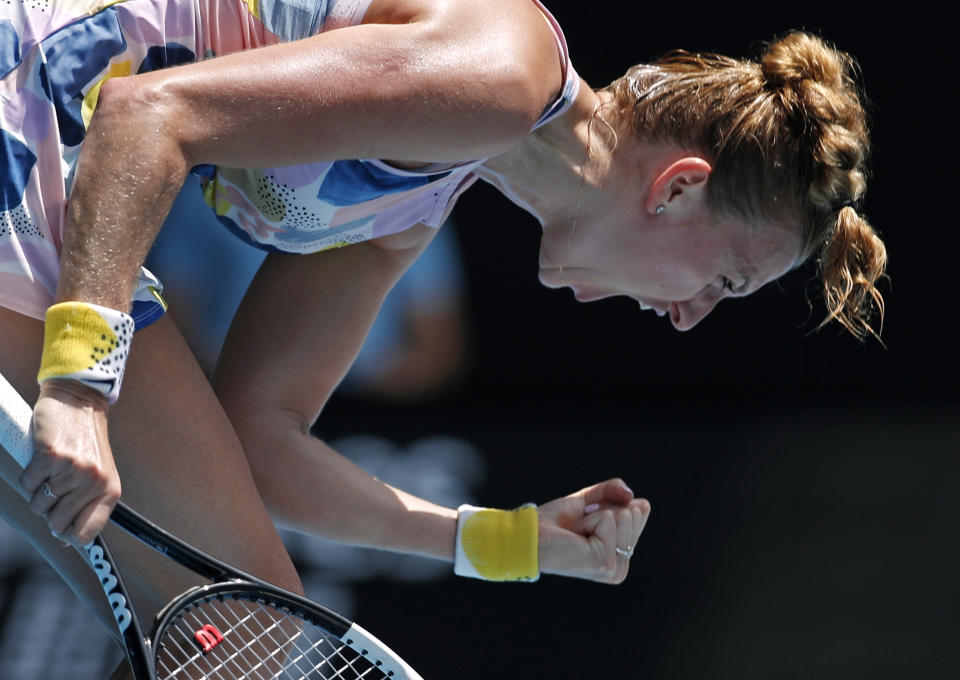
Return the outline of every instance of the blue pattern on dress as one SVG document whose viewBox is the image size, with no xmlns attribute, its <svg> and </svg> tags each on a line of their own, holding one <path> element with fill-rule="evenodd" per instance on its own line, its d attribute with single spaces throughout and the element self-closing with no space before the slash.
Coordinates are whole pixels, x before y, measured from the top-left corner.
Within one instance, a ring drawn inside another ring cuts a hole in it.
<svg viewBox="0 0 960 680">
<path fill-rule="evenodd" d="M 283 253 L 284 251 L 276 247 L 255 240 L 244 230 L 230 218 L 222 215 L 216 215 L 216 220 L 221 224 L 226 227 L 228 232 L 235 236 L 246 244 L 267 252 Z"/>
<path fill-rule="evenodd" d="M 328 10 L 328 0 L 260 0 L 259 4 L 260 16 L 265 28 L 276 35 L 284 42 L 288 42 L 317 34 L 326 18 Z"/>
<path fill-rule="evenodd" d="M 145 57 L 137 71 L 138 74 L 162 69 L 167 67 L 196 61 L 196 54 L 184 45 L 177 43 L 168 43 L 163 46 L 156 46 L 149 48 Z"/>
<path fill-rule="evenodd" d="M 53 91 L 47 71 L 47 67 L 46 63 L 39 63 L 38 75 L 43 93 L 48 101 L 53 101 Z"/>
<path fill-rule="evenodd" d="M 62 29 L 43 41 L 43 48 L 46 54 L 52 93 L 62 140 L 65 145 L 72 146 L 79 144 L 85 136 L 85 129 L 81 115 L 81 107 L 84 94 L 82 89 L 95 80 L 96 76 L 108 67 L 113 56 L 120 54 L 126 49 L 126 42 L 120 28 L 116 10 L 111 7 Z"/>
<path fill-rule="evenodd" d="M 21 203 L 30 173 L 37 160 L 35 154 L 19 140 L 4 130 L 0 130 L 0 164 L 6 169 L 0 176 L 0 210 L 11 210 Z"/>
<path fill-rule="evenodd" d="M 22 59 L 19 37 L 11 21 L 4 20 L 0 22 L 0 77 L 4 77 L 17 66 L 21 63 Z"/>
<path fill-rule="evenodd" d="M 450 172 L 419 176 L 402 176 L 391 173 L 373 164 L 358 160 L 342 160 L 334 163 L 328 172 L 317 195 L 319 199 L 336 206 L 354 205 L 389 194 L 405 191 L 419 187 L 446 176 Z"/>
</svg>

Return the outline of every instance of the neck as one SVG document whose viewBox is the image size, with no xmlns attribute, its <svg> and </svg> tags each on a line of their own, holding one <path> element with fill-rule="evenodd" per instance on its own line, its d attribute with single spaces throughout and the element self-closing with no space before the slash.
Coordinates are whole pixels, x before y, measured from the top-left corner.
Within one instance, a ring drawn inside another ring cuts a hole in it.
<svg viewBox="0 0 960 680">
<path fill-rule="evenodd" d="M 513 202 L 537 218 L 545 230 L 556 225 L 565 228 L 577 218 L 584 192 L 590 192 L 595 183 L 595 172 L 585 173 L 585 167 L 591 156 L 591 136 L 593 140 L 593 155 L 604 145 L 597 141 L 597 127 L 604 126 L 595 113 L 606 95 L 592 91 L 584 82 L 577 98 L 569 110 L 562 116 L 529 135 L 521 145 L 508 153 L 489 159 L 476 171 L 480 177 L 493 185 Z"/>
</svg>

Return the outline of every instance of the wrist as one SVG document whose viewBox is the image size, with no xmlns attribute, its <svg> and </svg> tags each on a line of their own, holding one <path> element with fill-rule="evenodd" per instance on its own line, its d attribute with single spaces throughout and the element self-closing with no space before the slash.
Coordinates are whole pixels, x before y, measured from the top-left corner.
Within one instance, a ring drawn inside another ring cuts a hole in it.
<svg viewBox="0 0 960 680">
<path fill-rule="evenodd" d="M 84 404 L 106 411 L 110 405 L 106 396 L 96 389 L 73 379 L 65 378 L 52 378 L 45 381 L 40 385 L 39 396 L 54 398 L 62 402 L 77 406 Z"/>
</svg>

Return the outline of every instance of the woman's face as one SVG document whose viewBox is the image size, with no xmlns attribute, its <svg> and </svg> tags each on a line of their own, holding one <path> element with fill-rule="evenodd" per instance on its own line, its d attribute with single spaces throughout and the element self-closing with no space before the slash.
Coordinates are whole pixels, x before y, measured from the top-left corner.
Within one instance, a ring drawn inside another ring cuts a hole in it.
<svg viewBox="0 0 960 680">
<path fill-rule="evenodd" d="M 676 330 L 688 330 L 705 318 L 721 299 L 746 296 L 790 270 L 798 260 L 801 248 L 800 236 L 793 229 L 765 223 L 752 225 L 736 219 L 711 217 L 705 205 L 692 209 L 671 211 L 670 205 L 660 214 L 650 215 L 637 200 L 632 207 L 622 206 L 603 215 L 595 214 L 575 229 L 545 234 L 541 243 L 540 281 L 550 288 L 570 287 L 578 301 L 588 302 L 614 296 L 626 296 L 670 319 Z"/>
</svg>

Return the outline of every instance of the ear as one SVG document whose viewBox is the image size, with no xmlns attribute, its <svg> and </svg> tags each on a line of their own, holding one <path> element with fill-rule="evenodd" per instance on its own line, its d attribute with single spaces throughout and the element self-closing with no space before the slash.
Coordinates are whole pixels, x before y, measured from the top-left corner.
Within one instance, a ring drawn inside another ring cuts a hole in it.
<svg viewBox="0 0 960 680">
<path fill-rule="evenodd" d="M 646 209 L 649 214 L 657 214 L 659 207 L 663 205 L 665 209 L 691 205 L 690 199 L 699 199 L 706 186 L 706 182 L 712 171 L 712 165 L 701 157 L 692 156 L 682 158 L 672 163 L 656 177 L 651 186 L 646 205 Z"/>
</svg>

